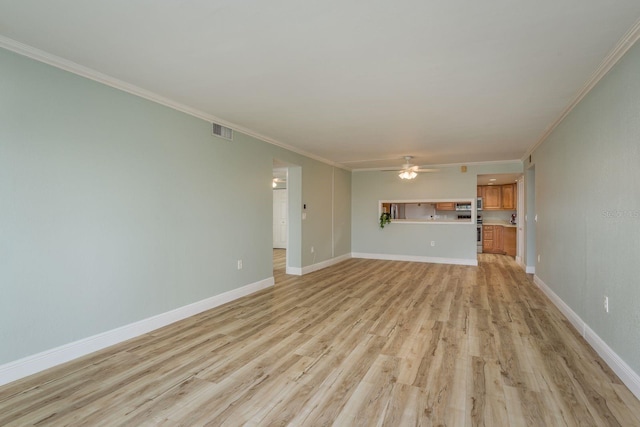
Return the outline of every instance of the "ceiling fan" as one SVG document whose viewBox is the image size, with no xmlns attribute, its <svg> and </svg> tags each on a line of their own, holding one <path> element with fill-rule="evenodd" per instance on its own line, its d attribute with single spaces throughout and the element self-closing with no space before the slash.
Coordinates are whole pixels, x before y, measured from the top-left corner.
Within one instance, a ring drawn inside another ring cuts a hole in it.
<svg viewBox="0 0 640 427">
<path fill-rule="evenodd" d="M 416 165 L 412 165 L 410 162 L 413 156 L 404 156 L 405 164 L 403 165 L 401 170 L 393 169 L 381 169 L 384 171 L 391 171 L 398 172 L 398 176 L 402 179 L 409 180 L 416 178 L 418 173 L 433 172 L 437 172 L 439 169 L 423 169 Z"/>
</svg>

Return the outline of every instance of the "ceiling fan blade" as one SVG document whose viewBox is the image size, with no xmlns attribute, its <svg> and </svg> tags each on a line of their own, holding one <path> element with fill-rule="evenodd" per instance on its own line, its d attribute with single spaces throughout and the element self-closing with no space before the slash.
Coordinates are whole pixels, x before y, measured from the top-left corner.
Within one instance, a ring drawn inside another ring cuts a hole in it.
<svg viewBox="0 0 640 427">
<path fill-rule="evenodd" d="M 413 169 L 417 172 L 423 173 L 434 172 L 439 172 L 439 169 L 428 169 L 416 168 L 418 169 Z"/>
</svg>

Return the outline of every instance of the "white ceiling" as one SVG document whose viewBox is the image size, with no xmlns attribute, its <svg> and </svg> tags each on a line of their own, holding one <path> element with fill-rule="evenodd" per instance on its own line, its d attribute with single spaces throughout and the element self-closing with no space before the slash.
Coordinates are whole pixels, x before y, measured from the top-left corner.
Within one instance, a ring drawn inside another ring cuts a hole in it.
<svg viewBox="0 0 640 427">
<path fill-rule="evenodd" d="M 400 166 L 404 155 L 414 155 L 413 163 L 424 165 L 520 159 L 543 136 L 577 95 L 621 39 L 639 22 L 640 4 L 639 0 L 561 0 L 522 1 L 504 0 L 306 1 L 206 0 L 193 1 L 112 0 L 103 2 L 80 0 L 0 0 L 0 35 L 99 72 L 193 109 L 199 114 L 309 154 L 352 169 Z"/>
<path fill-rule="evenodd" d="M 477 185 L 494 185 L 511 184 L 516 182 L 516 180 L 523 174 L 485 174 L 477 176 Z"/>
</svg>

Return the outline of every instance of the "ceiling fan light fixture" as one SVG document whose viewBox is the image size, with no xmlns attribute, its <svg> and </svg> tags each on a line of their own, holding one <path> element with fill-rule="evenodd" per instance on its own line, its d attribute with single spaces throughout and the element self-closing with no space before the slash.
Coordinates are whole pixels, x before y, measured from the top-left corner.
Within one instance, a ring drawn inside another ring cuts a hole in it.
<svg viewBox="0 0 640 427">
<path fill-rule="evenodd" d="M 416 178 L 417 174 L 415 171 L 411 170 L 405 170 L 399 173 L 401 174 L 397 175 L 402 179 L 410 180 Z"/>
</svg>

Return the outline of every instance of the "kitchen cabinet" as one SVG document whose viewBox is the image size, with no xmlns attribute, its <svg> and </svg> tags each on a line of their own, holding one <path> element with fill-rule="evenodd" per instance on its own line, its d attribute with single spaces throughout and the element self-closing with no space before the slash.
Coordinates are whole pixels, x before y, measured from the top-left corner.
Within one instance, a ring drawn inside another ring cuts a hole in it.
<svg viewBox="0 0 640 427">
<path fill-rule="evenodd" d="M 502 195 L 500 186 L 483 186 L 483 210 L 500 210 L 502 207 Z"/>
<path fill-rule="evenodd" d="M 484 186 L 478 186 L 477 189 L 478 197 L 483 197 L 483 210 L 516 210 L 517 206 L 516 201 L 517 200 L 516 193 L 516 184 L 504 184 L 506 185 Z"/>
<path fill-rule="evenodd" d="M 504 210 L 516 210 L 516 184 L 507 184 L 501 186 L 502 208 Z"/>
<path fill-rule="evenodd" d="M 515 257 L 516 253 L 516 227 L 506 227 L 498 225 L 483 225 L 483 240 L 482 245 L 484 253 L 504 254 Z"/>
<path fill-rule="evenodd" d="M 441 211 L 455 211 L 455 202 L 443 202 L 439 203 L 436 203 L 436 210 Z"/>
<path fill-rule="evenodd" d="M 483 253 L 487 253 L 504 254 L 503 241 L 503 227 L 494 225 L 487 225 L 483 227 Z"/>
<path fill-rule="evenodd" d="M 489 253 L 493 252 L 494 243 L 493 242 L 494 238 L 493 237 L 494 226 L 483 226 L 482 239 L 482 253 Z"/>
<path fill-rule="evenodd" d="M 504 227 L 500 226 L 494 226 L 494 243 L 493 241 L 494 249 L 495 253 L 502 254 L 504 254 L 503 235 Z"/>
<path fill-rule="evenodd" d="M 509 256 L 516 257 L 516 227 L 503 227 L 503 243 L 504 253 Z"/>
</svg>

